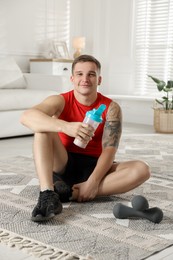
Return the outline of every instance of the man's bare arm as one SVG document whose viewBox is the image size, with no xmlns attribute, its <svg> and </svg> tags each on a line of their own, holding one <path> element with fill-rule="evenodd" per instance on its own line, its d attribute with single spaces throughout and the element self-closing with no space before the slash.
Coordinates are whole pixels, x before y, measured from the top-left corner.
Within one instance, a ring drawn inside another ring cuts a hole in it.
<svg viewBox="0 0 173 260">
<path fill-rule="evenodd" d="M 54 116 L 58 117 L 62 110 L 64 106 L 64 101 L 63 97 L 59 95 L 54 95 L 56 96 L 51 96 L 47 98 L 39 104 L 25 111 L 22 115 L 20 120 L 22 124 L 26 126 L 35 132 L 50 132 L 48 131 L 54 132 L 58 132 L 59 129 L 58 122 Z"/>
<path fill-rule="evenodd" d="M 101 182 L 110 169 L 113 163 L 115 156 L 116 151 L 118 147 L 119 141 L 121 134 L 121 121 L 122 119 L 120 106 L 114 102 L 112 102 L 109 107 L 108 109 L 107 116 L 102 139 L 102 143 L 103 147 L 102 152 L 92 173 L 86 182 L 74 185 L 73 188 L 77 187 L 77 188 L 81 187 L 81 197 L 78 197 L 78 201 L 85 201 L 89 199 L 93 199 L 96 196 Z M 85 187 L 87 191 L 88 190 L 89 194 L 86 195 L 84 192 Z"/>
<path fill-rule="evenodd" d="M 102 152 L 97 162 L 97 164 L 92 174 L 89 178 L 98 183 L 100 183 L 100 182 L 107 173 L 112 165 L 113 162 L 115 158 L 115 154 L 117 150 L 121 134 L 121 122 L 122 120 L 121 109 L 118 104 L 112 101 L 108 109 L 106 121 L 102 138 L 102 143 L 103 147 Z"/>
<path fill-rule="evenodd" d="M 119 143 L 120 139 L 122 130 L 122 115 L 120 106 L 116 103 L 112 101 L 108 109 L 108 111 L 103 133 L 102 142 L 103 148 L 110 147 L 115 147 L 117 150 Z"/>
<path fill-rule="evenodd" d="M 90 133 L 94 132 L 91 126 L 82 122 L 68 122 L 61 119 L 59 119 L 59 114 L 60 115 L 64 107 L 65 102 L 63 97 L 61 95 L 57 95 L 55 96 L 51 96 L 45 99 L 44 101 L 37 105 L 25 111 L 22 115 L 20 120 L 22 124 L 31 129 L 34 133 L 49 132 L 62 132 L 68 135 L 68 136 L 75 137 L 80 136 L 85 139 L 90 138 Z"/>
</svg>

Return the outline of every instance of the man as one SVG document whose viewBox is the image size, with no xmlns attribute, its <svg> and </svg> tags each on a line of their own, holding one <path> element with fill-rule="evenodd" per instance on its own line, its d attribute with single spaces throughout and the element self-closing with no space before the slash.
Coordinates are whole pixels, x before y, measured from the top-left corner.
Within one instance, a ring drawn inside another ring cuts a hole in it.
<svg viewBox="0 0 173 260">
<path fill-rule="evenodd" d="M 40 184 L 40 193 L 38 202 L 32 213 L 32 221 L 42 221 L 50 219 L 62 211 L 62 206 L 61 202 L 69 200 L 70 198 L 81 202 L 93 200 L 97 196 L 103 196 L 124 193 L 136 187 L 141 184 L 149 178 L 150 174 L 149 168 L 147 164 L 141 161 L 114 162 L 121 134 L 122 122 L 121 108 L 117 103 L 99 93 L 97 89 L 100 84 L 102 79 L 100 74 L 101 70 L 101 66 L 99 61 L 90 55 L 82 55 L 75 59 L 72 65 L 72 74 L 71 78 L 74 88 L 72 91 L 48 97 L 44 101 L 32 108 L 24 112 L 21 118 L 21 122 L 35 132 L 34 141 L 34 158 L 37 172 Z M 95 132 L 91 126 L 82 122 L 86 112 L 94 108 L 98 108 L 100 104 L 106 104 L 106 109 L 103 113 L 103 121 Z M 76 146 L 73 142 L 76 137 L 83 142 L 89 142 L 85 149 Z"/>
</svg>

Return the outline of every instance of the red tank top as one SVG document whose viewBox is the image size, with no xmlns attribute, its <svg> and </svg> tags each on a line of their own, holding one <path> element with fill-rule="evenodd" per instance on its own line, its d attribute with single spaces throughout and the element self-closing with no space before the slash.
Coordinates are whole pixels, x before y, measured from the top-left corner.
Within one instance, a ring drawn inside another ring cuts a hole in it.
<svg viewBox="0 0 173 260">
<path fill-rule="evenodd" d="M 98 128 L 96 129 L 95 134 L 91 141 L 90 141 L 85 149 L 79 147 L 74 144 L 73 145 L 74 138 L 67 135 L 63 133 L 59 133 L 60 138 L 65 147 L 66 147 L 67 151 L 77 153 L 88 155 L 96 157 L 99 157 L 102 151 L 102 138 L 103 130 L 106 119 L 107 110 L 112 100 L 104 96 L 100 93 L 98 93 L 96 101 L 90 106 L 86 106 L 78 102 L 75 97 L 74 94 L 73 89 L 72 91 L 65 93 L 60 94 L 64 97 L 65 101 L 65 105 L 63 110 L 59 118 L 66 121 L 71 122 L 82 122 L 85 116 L 86 112 L 95 108 L 98 108 L 101 104 L 105 104 L 106 106 L 106 110 L 102 113 L 103 122 L 99 124 Z"/>
</svg>

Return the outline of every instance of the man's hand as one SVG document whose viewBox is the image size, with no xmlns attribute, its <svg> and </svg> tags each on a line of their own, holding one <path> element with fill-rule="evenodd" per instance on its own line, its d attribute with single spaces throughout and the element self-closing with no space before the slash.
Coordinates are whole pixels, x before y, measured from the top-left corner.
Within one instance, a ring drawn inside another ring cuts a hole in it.
<svg viewBox="0 0 173 260">
<path fill-rule="evenodd" d="M 94 128 L 88 124 L 80 122 L 65 122 L 64 127 L 62 129 L 63 132 L 69 136 L 74 137 L 76 137 L 81 141 L 85 143 L 86 141 L 86 143 L 90 140 L 91 140 L 94 135 Z"/>
<path fill-rule="evenodd" d="M 75 184 L 74 184 L 72 188 L 73 190 L 72 196 L 72 200 L 77 200 L 79 202 L 89 201 L 94 199 L 98 193 L 99 184 L 95 183 L 91 183 L 88 179 L 87 181 L 81 183 Z"/>
</svg>

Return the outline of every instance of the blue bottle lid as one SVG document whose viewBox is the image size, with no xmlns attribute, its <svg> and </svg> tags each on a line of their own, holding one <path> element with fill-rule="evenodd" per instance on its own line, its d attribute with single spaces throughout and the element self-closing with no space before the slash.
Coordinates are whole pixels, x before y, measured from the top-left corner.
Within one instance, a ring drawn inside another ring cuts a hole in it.
<svg viewBox="0 0 173 260">
<path fill-rule="evenodd" d="M 93 120 L 97 122 L 101 122 L 100 123 L 103 121 L 102 116 L 102 114 L 106 108 L 106 105 L 102 104 L 97 108 L 99 109 L 94 109 L 87 112 L 86 115 L 87 117 L 92 119 Z"/>
</svg>

